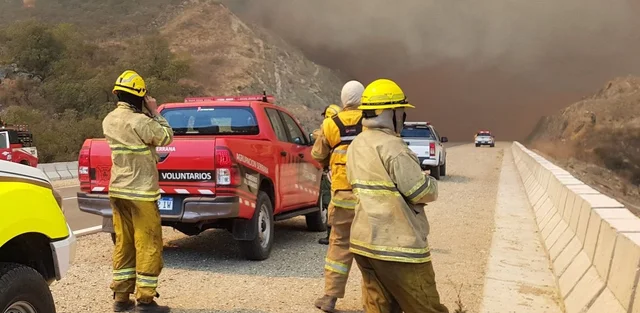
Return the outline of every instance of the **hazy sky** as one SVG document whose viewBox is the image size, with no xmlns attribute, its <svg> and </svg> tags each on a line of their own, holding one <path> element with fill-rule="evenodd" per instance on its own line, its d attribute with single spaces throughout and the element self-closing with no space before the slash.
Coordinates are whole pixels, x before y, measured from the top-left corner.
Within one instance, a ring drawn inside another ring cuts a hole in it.
<svg viewBox="0 0 640 313">
<path fill-rule="evenodd" d="M 345 71 L 366 84 L 378 77 L 392 78 L 402 85 L 409 98 L 418 108 L 414 119 L 429 119 L 443 133 L 455 139 L 471 139 L 477 129 L 492 129 L 499 139 L 521 139 L 527 134 L 541 115 L 548 114 L 596 91 L 610 79 L 631 74 L 640 75 L 640 0 L 431 0 L 334 0 L 312 1 L 288 0 L 226 0 L 232 9 L 251 20 L 269 28 L 301 47 L 313 60 Z"/>
</svg>

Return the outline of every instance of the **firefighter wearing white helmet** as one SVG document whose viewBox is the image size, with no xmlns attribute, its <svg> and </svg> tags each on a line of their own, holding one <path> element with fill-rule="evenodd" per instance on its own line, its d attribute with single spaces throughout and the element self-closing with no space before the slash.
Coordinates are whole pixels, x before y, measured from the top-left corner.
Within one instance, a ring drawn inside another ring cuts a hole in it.
<svg viewBox="0 0 640 313">
<path fill-rule="evenodd" d="M 157 155 L 154 147 L 169 145 L 173 139 L 173 131 L 165 119 L 158 114 L 156 101 L 147 95 L 146 84 L 139 74 L 128 69 L 117 78 L 112 92 L 118 97 L 117 107 L 105 117 L 102 124 L 105 137 L 111 149 L 112 166 L 109 187 L 109 196 L 113 214 L 113 223 L 115 234 L 115 245 L 113 255 L 113 277 L 111 288 L 114 293 L 114 312 L 123 312 L 131 310 L 134 305 L 129 296 L 135 292 L 136 312 L 170 312 L 168 307 L 158 305 L 154 300 L 157 295 L 158 278 L 163 266 L 162 252 L 163 248 L 161 222 L 156 201 L 160 198 L 157 165 Z"/>
<path fill-rule="evenodd" d="M 405 108 L 414 108 L 407 100 L 404 93 L 396 83 L 387 79 L 378 79 L 367 86 L 362 95 L 363 126 L 368 128 L 354 139 L 347 152 L 347 173 L 348 179 L 358 200 L 351 231 L 350 248 L 363 275 L 363 304 L 367 313 L 395 312 L 416 313 L 443 313 L 449 311 L 439 300 L 427 237 L 429 228 L 425 210 L 426 204 L 436 200 L 438 195 L 437 181 L 422 172 L 417 158 L 399 136 L 406 116 Z"/>
<path fill-rule="evenodd" d="M 365 87 L 358 81 L 349 81 L 342 87 L 341 98 L 343 109 L 333 117 L 325 119 L 322 126 L 323 139 L 315 142 L 311 154 L 314 159 L 322 163 L 328 160 L 330 164 L 332 198 L 328 210 L 328 223 L 331 227 L 329 239 L 329 246 L 325 260 L 324 270 L 325 282 L 324 295 L 316 300 L 314 306 L 326 312 L 334 312 L 337 300 L 344 297 L 346 284 L 351 266 L 353 262 L 353 255 L 349 250 L 349 238 L 356 200 L 346 176 L 346 152 L 353 139 L 363 131 L 362 120 L 362 113 L 358 108 Z"/>
</svg>

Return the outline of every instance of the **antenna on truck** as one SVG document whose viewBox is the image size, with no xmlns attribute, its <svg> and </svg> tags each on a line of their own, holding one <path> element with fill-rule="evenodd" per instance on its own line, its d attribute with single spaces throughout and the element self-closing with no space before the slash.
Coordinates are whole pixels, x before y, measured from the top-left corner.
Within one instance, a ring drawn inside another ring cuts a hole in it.
<svg viewBox="0 0 640 313">
<path fill-rule="evenodd" d="M 262 102 L 267 103 L 269 102 L 267 97 L 266 90 L 263 89 L 263 95 Z"/>
</svg>

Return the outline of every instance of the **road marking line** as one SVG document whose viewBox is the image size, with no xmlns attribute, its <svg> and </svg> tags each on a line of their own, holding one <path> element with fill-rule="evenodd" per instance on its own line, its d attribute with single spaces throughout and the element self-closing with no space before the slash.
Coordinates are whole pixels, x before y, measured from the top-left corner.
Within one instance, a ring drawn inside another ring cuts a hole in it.
<svg viewBox="0 0 640 313">
<path fill-rule="evenodd" d="M 77 199 L 77 196 L 73 196 L 75 197 L 70 197 L 64 198 L 61 200 L 65 201 L 68 200 Z"/>
<path fill-rule="evenodd" d="M 60 189 L 65 189 L 78 188 L 81 186 L 79 185 L 75 185 L 71 186 L 67 186 L 56 188 L 54 189 L 62 190 Z"/>
<path fill-rule="evenodd" d="M 91 227 L 78 230 L 74 231 L 73 232 L 76 237 L 93 234 L 101 231 L 102 229 L 102 225 L 98 225 L 98 226 Z"/>
</svg>

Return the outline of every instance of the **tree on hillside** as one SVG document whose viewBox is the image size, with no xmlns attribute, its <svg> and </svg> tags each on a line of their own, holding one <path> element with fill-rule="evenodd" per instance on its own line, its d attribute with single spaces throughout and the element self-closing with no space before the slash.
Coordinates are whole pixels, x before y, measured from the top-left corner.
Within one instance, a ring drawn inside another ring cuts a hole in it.
<svg viewBox="0 0 640 313">
<path fill-rule="evenodd" d="M 0 30 L 0 42 L 7 42 L 6 46 L 0 44 L 0 69 L 8 64 L 18 64 L 18 74 L 12 72 L 0 84 L 0 102 L 3 118 L 9 123 L 30 125 L 40 152 L 41 162 L 66 161 L 75 159 L 84 139 L 94 137 L 102 137 L 101 120 L 114 106 L 116 99 L 111 92 L 116 77 L 125 69 L 134 69 L 144 77 L 151 95 L 157 98 L 159 102 L 180 101 L 186 96 L 197 94 L 200 89 L 179 83 L 183 78 L 187 78 L 190 72 L 189 59 L 178 59 L 170 50 L 168 42 L 158 35 L 123 41 L 106 50 L 86 39 L 86 34 L 71 24 L 48 25 L 34 21 L 20 22 Z"/>
<path fill-rule="evenodd" d="M 50 73 L 54 63 L 60 59 L 64 49 L 64 45 L 55 39 L 49 28 L 42 24 L 32 20 L 23 22 L 19 22 L 7 28 L 4 35 L 6 42 L 6 51 L 18 66 L 35 75 L 44 81 Z"/>
</svg>

